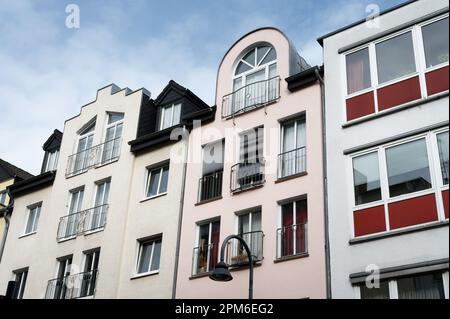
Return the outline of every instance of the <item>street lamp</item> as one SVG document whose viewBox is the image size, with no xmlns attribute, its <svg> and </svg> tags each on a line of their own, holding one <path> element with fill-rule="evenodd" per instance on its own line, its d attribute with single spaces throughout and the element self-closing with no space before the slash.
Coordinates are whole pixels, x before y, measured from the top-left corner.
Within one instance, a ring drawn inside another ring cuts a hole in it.
<svg viewBox="0 0 450 319">
<path fill-rule="evenodd" d="M 222 282 L 228 282 L 234 279 L 233 278 L 229 270 L 229 266 L 225 262 L 225 250 L 228 242 L 232 239 L 236 239 L 240 241 L 244 248 L 248 256 L 250 273 L 249 276 L 249 300 L 253 300 L 253 258 L 250 250 L 247 244 L 244 239 L 239 236 L 235 235 L 229 235 L 224 241 L 221 248 L 220 261 L 216 266 L 212 274 L 209 276 L 211 280 Z"/>
</svg>

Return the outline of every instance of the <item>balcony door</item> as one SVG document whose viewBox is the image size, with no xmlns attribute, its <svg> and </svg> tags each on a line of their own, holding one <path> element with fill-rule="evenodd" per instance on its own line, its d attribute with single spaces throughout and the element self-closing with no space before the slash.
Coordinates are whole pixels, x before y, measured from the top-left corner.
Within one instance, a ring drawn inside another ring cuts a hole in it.
<svg viewBox="0 0 450 319">
<path fill-rule="evenodd" d="M 253 186 L 253 185 L 262 183 L 264 178 L 263 169 L 263 156 L 264 134 L 264 128 L 258 127 L 240 135 L 240 145 L 239 164 L 236 171 L 237 175 L 235 177 L 237 185 L 235 185 L 237 189 L 241 189 Z"/>
<path fill-rule="evenodd" d="M 84 273 L 80 274 L 81 286 L 80 297 L 90 296 L 94 295 L 96 283 L 98 267 L 99 266 L 100 250 L 93 251 L 84 253 L 84 265 L 83 272 Z"/>
<path fill-rule="evenodd" d="M 281 211 L 282 215 L 281 217 L 282 227 L 279 232 L 281 249 L 281 257 L 293 256 L 308 252 L 307 251 L 307 200 L 299 200 L 282 205 Z"/>
<path fill-rule="evenodd" d="M 120 150 L 121 140 L 123 129 L 123 125 L 124 113 L 108 113 L 108 120 L 105 138 L 105 142 L 103 147 L 102 158 L 102 164 L 116 159 L 119 157 Z"/>
<path fill-rule="evenodd" d="M 66 283 L 66 278 L 70 275 L 72 262 L 72 256 L 71 256 L 59 259 L 58 264 L 58 270 L 56 280 L 54 280 L 55 285 L 55 289 L 53 297 L 53 299 L 66 299 L 67 286 Z"/>
<path fill-rule="evenodd" d="M 249 247 L 252 254 L 252 257 L 256 260 L 260 260 L 262 257 L 262 224 L 261 211 L 255 211 L 238 216 L 238 235 L 243 238 Z M 246 252 L 243 246 L 239 243 L 239 250 L 237 255 L 242 256 L 248 261 Z"/>
<path fill-rule="evenodd" d="M 70 192 L 70 199 L 67 219 L 66 220 L 66 227 L 65 238 L 74 236 L 78 233 L 80 220 L 80 214 L 82 206 L 82 203 L 84 195 L 84 189 L 79 189 L 74 191 Z"/>
<path fill-rule="evenodd" d="M 198 201 L 201 202 L 212 199 L 216 198 L 222 195 L 223 168 L 224 166 L 224 154 L 225 140 L 221 140 L 213 143 L 208 144 L 203 147 L 203 156 L 202 173 L 202 177 L 199 184 L 200 190 L 199 197 Z"/>
<path fill-rule="evenodd" d="M 110 181 L 105 181 L 97 184 L 96 188 L 97 188 L 94 206 L 90 211 L 89 218 L 90 221 L 89 226 L 89 230 L 94 230 L 102 228 L 106 222 L 106 217 L 108 206 L 108 202 L 110 187 Z"/>
<path fill-rule="evenodd" d="M 205 224 L 199 226 L 199 238 L 197 250 L 196 255 L 196 264 L 197 274 L 201 273 L 205 273 L 214 270 L 218 260 L 220 233 L 220 221 L 216 221 Z"/>
<path fill-rule="evenodd" d="M 283 123 L 281 127 L 281 153 L 279 157 L 280 173 L 280 177 L 284 177 L 294 175 L 306 171 L 306 125 L 305 118 L 303 117 L 298 119 L 293 120 Z"/>
<path fill-rule="evenodd" d="M 89 157 L 89 152 L 92 147 L 92 145 L 94 138 L 95 122 L 93 124 L 83 131 L 80 135 L 78 139 L 78 143 L 77 150 L 75 157 L 75 161 L 73 173 L 78 173 L 86 169 L 89 165 L 90 158 Z"/>
</svg>

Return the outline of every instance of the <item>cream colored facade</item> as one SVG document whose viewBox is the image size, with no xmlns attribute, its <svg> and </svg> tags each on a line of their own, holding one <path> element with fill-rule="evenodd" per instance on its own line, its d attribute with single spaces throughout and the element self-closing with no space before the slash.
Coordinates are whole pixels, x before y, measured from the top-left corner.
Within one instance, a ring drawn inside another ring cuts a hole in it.
<svg viewBox="0 0 450 319">
<path fill-rule="evenodd" d="M 7 288 L 8 281 L 14 280 L 14 271 L 28 267 L 28 275 L 23 298 L 45 298 L 48 282 L 57 276 L 59 258 L 72 255 L 71 274 L 82 273 L 86 262 L 84 253 L 96 249 L 100 250 L 95 293 L 90 298 L 171 298 L 172 294 L 179 213 L 180 209 L 183 166 L 170 163 L 169 190 L 165 196 L 144 200 L 146 172 L 147 167 L 170 159 L 170 145 L 136 155 L 130 151 L 128 143 L 136 138 L 142 101 L 148 101 L 150 94 L 144 89 L 132 92 L 128 89 L 119 90 L 114 84 L 98 90 L 96 101 L 82 107 L 79 115 L 66 121 L 60 151 L 56 174 L 53 185 L 17 197 L 4 253 L 4 261 L 0 267 L 0 291 L 3 295 Z M 66 176 L 68 158 L 76 152 L 80 131 L 89 123 L 96 121 L 92 145 L 102 144 L 105 140 L 108 113 L 124 113 L 123 130 L 120 142 L 120 155 L 118 159 L 107 164 L 90 168 L 81 174 Z M 81 206 L 81 211 L 87 210 L 95 206 L 96 182 L 110 180 L 110 192 L 105 226 L 97 231 L 84 233 L 66 240 L 57 240 L 58 226 L 61 218 L 68 214 L 71 189 L 84 188 L 84 196 Z M 138 239 L 152 236 L 162 234 L 162 244 L 160 272 L 142 278 L 136 276 L 136 271 L 138 248 Z M 27 206 L 42 202 L 40 217 L 35 233 L 22 237 L 28 214 Z"/>
</svg>

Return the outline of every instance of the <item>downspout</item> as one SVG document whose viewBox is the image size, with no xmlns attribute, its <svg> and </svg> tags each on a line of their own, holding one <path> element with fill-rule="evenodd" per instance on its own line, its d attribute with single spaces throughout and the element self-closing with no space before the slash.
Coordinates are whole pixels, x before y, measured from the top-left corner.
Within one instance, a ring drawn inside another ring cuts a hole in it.
<svg viewBox="0 0 450 319">
<path fill-rule="evenodd" d="M 185 189 L 186 184 L 187 164 L 189 148 L 189 133 L 186 141 L 186 146 L 183 167 L 182 180 L 182 184 L 180 200 L 179 217 L 178 222 L 177 239 L 176 250 L 174 270 L 173 284 L 172 293 L 172 299 L 176 299 L 176 291 L 178 275 L 178 271 L 180 252 L 182 222 L 184 205 Z M 183 126 L 183 129 L 188 133 L 186 126 Z"/>
<path fill-rule="evenodd" d="M 324 80 L 321 76 L 319 71 L 316 67 L 315 73 L 320 83 L 321 91 L 322 120 L 322 135 L 323 143 L 322 141 L 323 151 L 323 173 L 324 181 L 323 185 L 324 197 L 324 216 L 325 238 L 325 253 L 326 275 L 326 283 L 327 299 L 332 299 L 331 278 L 330 248 L 329 227 L 328 200 L 328 189 L 327 166 L 327 145 L 326 122 L 325 92 L 325 84 Z"/>
<path fill-rule="evenodd" d="M 9 188 L 7 192 L 9 199 L 9 205 L 4 208 L 0 210 L 0 212 L 4 213 L 5 224 L 5 228 L 3 234 L 0 244 L 0 263 L 1 263 L 4 250 L 6 244 L 7 234 L 9 229 L 10 223 L 10 216 L 13 210 L 14 204 L 14 198 L 11 196 Z"/>
</svg>

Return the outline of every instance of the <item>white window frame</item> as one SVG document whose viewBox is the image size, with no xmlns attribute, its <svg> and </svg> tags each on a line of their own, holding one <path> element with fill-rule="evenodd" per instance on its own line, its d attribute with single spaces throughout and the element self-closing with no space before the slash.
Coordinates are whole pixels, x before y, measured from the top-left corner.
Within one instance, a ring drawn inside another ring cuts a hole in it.
<svg viewBox="0 0 450 319">
<path fill-rule="evenodd" d="M 219 236 L 220 234 L 221 220 L 219 219 L 213 219 L 215 220 L 206 221 L 208 222 L 197 223 L 196 232 L 195 247 L 200 249 L 200 228 L 203 226 L 208 225 L 209 229 L 208 238 L 208 244 L 207 242 L 208 247 L 210 247 L 212 243 L 212 228 L 214 223 L 218 222 L 219 224 Z M 211 249 L 208 249 L 207 254 L 207 270 L 212 271 L 212 269 L 210 269 Z M 197 272 L 198 268 L 198 258 L 194 258 L 194 265 L 195 275 L 202 274 Z M 219 241 L 219 246 L 220 244 L 220 239 Z M 220 247 L 217 248 L 220 249 Z"/>
<path fill-rule="evenodd" d="M 162 246 L 162 236 L 156 236 L 158 237 L 150 238 L 151 239 L 138 240 L 138 250 L 135 269 L 133 278 L 134 277 L 138 277 L 151 275 L 158 274 L 160 271 L 161 266 Z M 149 263 L 149 268 L 144 272 L 139 273 L 139 266 L 141 261 L 142 255 L 142 251 L 143 245 L 148 244 L 149 242 L 152 247 L 151 246 L 151 251 Z M 153 261 L 155 246 L 156 241 L 161 241 L 160 261 L 157 270 L 150 270 Z"/>
<path fill-rule="evenodd" d="M 16 281 L 18 276 L 21 276 L 19 282 L 18 299 L 23 299 L 24 291 L 25 293 L 26 281 L 27 283 L 29 269 L 28 268 L 24 268 L 26 269 L 18 270 L 13 272 L 13 280 Z M 24 281 L 24 278 L 24 274 L 26 274 L 26 277 Z M 19 295 L 20 296 L 22 297 L 19 298 Z"/>
<path fill-rule="evenodd" d="M 111 193 L 111 178 L 108 178 L 103 180 L 95 182 L 95 188 L 94 195 L 92 196 L 92 200 L 91 209 L 96 209 L 96 208 L 101 206 L 108 205 L 110 193 Z M 103 231 L 106 225 L 106 222 L 107 217 L 105 217 L 105 223 L 102 227 L 94 228 L 93 225 L 94 219 L 93 221 L 92 216 L 91 216 L 89 221 L 87 222 L 91 230 L 87 231 L 86 230 L 85 236 L 86 235 L 98 232 Z M 109 185 L 108 198 L 106 198 L 107 202 L 105 203 L 106 188 L 106 184 L 105 187 L 101 193 L 101 202 L 104 203 L 100 205 L 96 205 L 96 203 L 99 193 L 100 186 L 105 184 L 109 182 Z M 101 219 L 100 220 L 101 216 L 100 215 L 97 223 L 100 223 Z"/>
<path fill-rule="evenodd" d="M 305 225 L 305 252 L 297 252 L 297 242 L 298 241 L 294 240 L 293 249 L 293 255 L 283 256 L 281 249 L 282 237 L 277 243 L 277 251 L 276 258 L 279 259 L 286 257 L 296 256 L 309 253 L 309 243 L 308 239 L 309 235 L 308 233 L 309 217 L 309 209 L 308 199 L 305 195 L 305 197 L 301 197 L 286 201 L 280 202 L 278 204 L 278 225 L 277 229 L 283 229 L 283 206 L 293 203 L 293 208 L 292 212 L 293 216 L 293 225 L 297 225 L 296 212 L 296 208 L 297 202 L 305 200 L 307 204 L 307 221 Z M 296 226 L 293 232 L 293 238 L 297 238 L 297 228 Z"/>
<path fill-rule="evenodd" d="M 438 220 L 427 223 L 404 227 L 403 230 L 416 228 L 419 226 L 445 221 L 445 213 L 443 205 L 442 192 L 449 189 L 449 185 L 442 185 L 442 180 L 439 155 L 436 136 L 441 133 L 448 132 L 449 128 L 442 128 L 384 144 L 358 152 L 349 156 L 348 167 L 348 179 L 350 181 L 351 188 L 348 199 L 352 207 L 352 213 L 349 217 L 352 231 L 352 239 L 356 238 L 354 231 L 354 221 L 353 216 L 355 212 L 384 205 L 386 227 L 385 231 L 375 234 L 360 236 L 357 238 L 363 238 L 394 231 L 390 226 L 389 219 L 389 204 L 432 194 L 435 194 L 437 204 L 438 216 Z M 422 139 L 425 140 L 432 187 L 428 189 L 393 197 L 390 197 L 387 167 L 386 149 Z M 380 182 L 381 187 L 382 199 L 378 201 L 360 205 L 356 205 L 355 197 L 354 184 L 353 159 L 362 156 L 370 154 L 378 151 Z"/>
<path fill-rule="evenodd" d="M 393 299 L 395 300 L 399 299 L 398 282 L 398 278 L 393 278 L 388 280 L 387 279 L 389 290 L 389 299 Z M 448 284 L 449 274 L 448 270 L 441 273 L 444 289 L 445 299 L 449 300 L 449 288 Z M 355 286 L 356 289 L 355 294 L 356 292 L 356 297 L 357 299 L 361 299 L 361 291 L 362 285 L 357 285 L 359 286 Z M 407 277 L 415 277 L 423 275 L 425 275 L 425 273 L 418 273 Z M 372 288 L 375 289 L 377 288 Z"/>
<path fill-rule="evenodd" d="M 37 228 L 39 221 L 42 208 L 42 202 L 28 206 L 27 209 L 27 216 L 22 236 L 26 236 L 31 235 L 37 233 Z M 33 218 L 31 230 L 30 232 L 27 232 L 27 227 L 31 217 L 31 213 L 35 209 L 37 210 Z"/>
<path fill-rule="evenodd" d="M 118 139 L 122 138 L 123 132 L 124 118 L 124 114 L 122 113 L 112 112 L 108 112 L 107 114 L 106 121 L 106 125 L 104 133 L 104 143 L 111 142 L 113 143 L 109 156 L 109 159 L 104 162 L 101 162 L 101 165 L 103 165 L 111 162 L 117 160 L 120 156 L 121 145 L 119 143 L 119 153 L 117 157 L 113 159 L 113 154 L 114 150 L 115 140 Z M 112 123 L 108 124 L 109 118 L 109 117 L 114 114 L 123 114 L 123 118 L 122 119 Z M 108 128 L 109 129 L 111 128 L 114 127 L 114 132 L 113 134 L 114 138 L 110 140 L 106 140 Z M 116 137 L 117 127 L 117 126 L 122 125 L 122 132 L 120 137 Z M 102 152 L 102 161 L 103 159 L 103 150 Z"/>
<path fill-rule="evenodd" d="M 342 71 L 341 81 L 342 85 L 341 89 L 344 93 L 343 100 L 344 109 L 342 122 L 346 123 L 360 120 L 364 118 L 368 117 L 391 110 L 379 110 L 377 90 L 418 76 L 419 77 L 422 99 L 428 98 L 428 94 L 425 77 L 426 73 L 449 66 L 449 61 L 443 63 L 429 68 L 426 67 L 425 54 L 422 32 L 422 27 L 449 17 L 448 13 L 404 29 L 374 41 L 342 53 L 340 62 Z M 381 84 L 379 82 L 378 75 L 376 51 L 376 45 L 383 42 L 404 34 L 411 31 L 415 58 L 416 72 L 406 75 L 400 77 Z M 348 55 L 356 52 L 368 48 L 369 53 L 370 71 L 371 87 L 349 94 L 348 91 L 346 59 Z M 347 113 L 345 109 L 346 101 L 351 98 L 363 95 L 370 92 L 374 92 L 375 113 L 360 117 L 354 120 L 347 120 Z M 402 107 L 399 105 L 392 108 Z"/>
<path fill-rule="evenodd" d="M 151 199 L 165 195 L 168 193 L 168 185 L 166 191 L 161 193 L 160 192 L 161 183 L 162 179 L 162 175 L 164 168 L 168 168 L 168 175 L 167 180 L 168 178 L 167 184 L 168 184 L 170 176 L 170 167 L 169 163 L 159 166 L 146 168 L 146 177 L 144 195 L 144 200 Z M 160 175 L 158 182 L 157 192 L 155 195 L 149 196 L 148 195 L 148 191 L 150 187 L 152 172 L 160 170 L 159 171 Z"/>
<path fill-rule="evenodd" d="M 56 150 L 52 152 L 47 152 L 48 155 L 47 156 L 46 166 L 45 167 L 44 172 L 53 171 L 57 169 L 57 167 L 59 156 L 59 150 Z"/>
<path fill-rule="evenodd" d="M 176 106 L 179 106 L 180 116 L 180 121 L 181 123 L 181 115 L 182 107 L 182 103 L 174 103 L 172 104 L 160 107 L 160 113 L 159 122 L 158 126 L 160 131 L 174 126 L 180 124 L 180 123 L 174 123 L 174 111 Z M 165 112 L 166 108 L 167 109 L 170 108 L 171 110 L 171 115 L 170 126 L 164 128 Z"/>
</svg>

